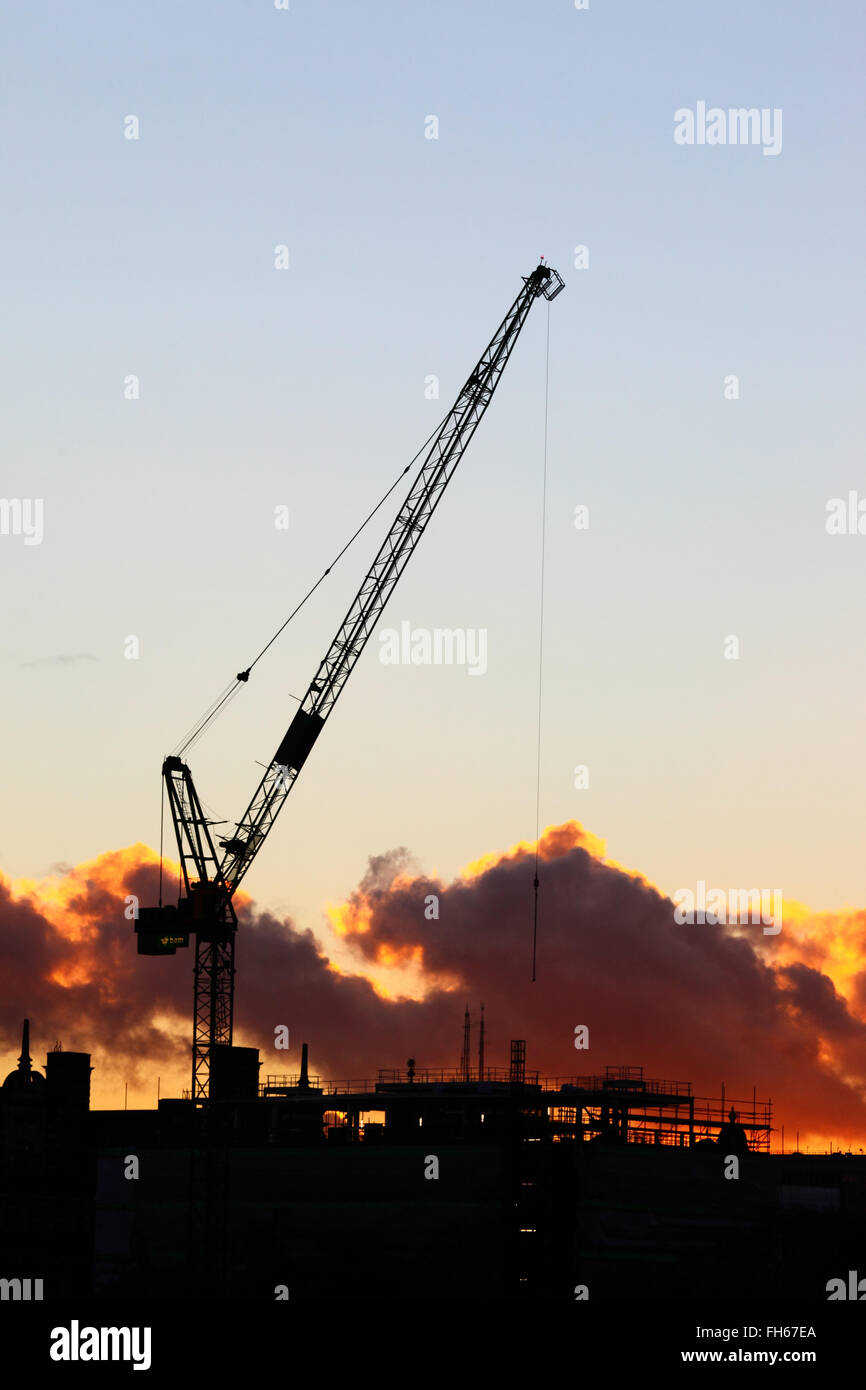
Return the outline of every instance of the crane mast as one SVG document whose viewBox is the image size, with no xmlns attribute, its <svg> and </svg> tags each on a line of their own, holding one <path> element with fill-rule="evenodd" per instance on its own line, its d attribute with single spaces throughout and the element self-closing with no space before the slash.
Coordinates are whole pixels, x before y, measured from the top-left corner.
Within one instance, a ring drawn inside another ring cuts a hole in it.
<svg viewBox="0 0 866 1390">
<path fill-rule="evenodd" d="M 464 385 L 429 448 L 408 493 L 365 578 L 232 835 L 219 840 L 219 855 L 186 762 L 175 756 L 165 758 L 162 770 L 179 851 L 184 890 L 177 907 L 141 908 L 137 925 L 140 953 L 162 954 L 187 944 L 189 930 L 196 934 L 195 995 L 192 1096 L 196 1101 L 208 1098 L 214 1046 L 232 1043 L 236 914 L 231 900 L 268 834 L 366 645 L 397 582 L 416 547 L 487 408 L 535 299 L 542 296 L 551 301 L 565 287 L 559 273 L 542 262 L 528 277 Z"/>
</svg>

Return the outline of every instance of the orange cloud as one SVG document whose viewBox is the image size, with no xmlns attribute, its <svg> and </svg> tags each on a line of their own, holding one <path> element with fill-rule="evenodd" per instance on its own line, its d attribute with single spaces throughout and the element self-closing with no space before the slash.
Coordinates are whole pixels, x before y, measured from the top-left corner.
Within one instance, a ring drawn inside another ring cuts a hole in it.
<svg viewBox="0 0 866 1390">
<path fill-rule="evenodd" d="M 420 1066 L 453 1066 L 460 1054 L 463 1002 L 485 1000 L 489 1063 L 506 1060 L 510 1037 L 526 1037 L 531 1067 L 557 1076 L 602 1069 L 607 1062 L 643 1063 L 647 1074 L 691 1080 L 697 1094 L 717 1094 L 723 1078 L 730 1095 L 773 1095 L 777 1124 L 800 1130 L 802 1143 L 863 1143 L 866 1135 L 866 910 L 824 913 L 786 902 L 782 934 L 765 938 L 759 929 L 676 925 L 671 902 L 645 876 L 606 858 L 606 844 L 574 821 L 546 828 L 537 845 L 543 869 L 537 983 L 529 979 L 531 883 L 536 845 L 524 841 L 478 858 L 450 883 L 423 873 L 403 850 L 372 858 L 363 880 L 345 902 L 328 907 L 328 919 L 358 964 L 330 962 L 311 934 L 262 912 L 239 893 L 236 1041 L 261 1048 L 264 1071 L 286 1068 L 283 1053 L 271 1063 L 275 1026 L 288 1023 L 293 1039 L 310 1041 L 313 1070 L 326 1077 L 365 1076 L 414 1056 Z M 22 1016 L 31 1017 L 34 1052 L 62 1036 L 65 1047 L 93 1053 L 95 1104 L 119 1105 L 128 1081 L 131 1104 L 154 1104 L 158 1075 L 163 1096 L 190 1084 L 191 952 L 165 959 L 137 957 L 132 921 L 123 915 L 128 898 L 156 902 L 159 860 L 140 843 L 36 880 L 0 880 L 0 964 L 7 987 L 0 1002 L 0 1027 L 7 1070 L 15 1064 Z M 577 1057 L 573 1044 L 576 1023 L 590 1027 L 591 1054 Z M 174 885 L 177 865 L 166 871 Z"/>
</svg>

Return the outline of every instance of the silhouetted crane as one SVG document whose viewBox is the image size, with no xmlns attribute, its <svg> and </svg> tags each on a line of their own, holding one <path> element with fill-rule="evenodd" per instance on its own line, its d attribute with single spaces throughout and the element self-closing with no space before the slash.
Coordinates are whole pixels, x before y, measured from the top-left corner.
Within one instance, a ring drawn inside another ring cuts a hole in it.
<svg viewBox="0 0 866 1390">
<path fill-rule="evenodd" d="M 187 764 L 175 755 L 165 758 L 162 770 L 179 851 L 183 882 L 179 904 L 140 909 L 136 926 L 139 954 L 173 954 L 194 933 L 196 938 L 192 1094 L 194 1101 L 208 1098 L 213 1046 L 232 1043 L 236 917 L 232 897 L 252 864 L 311 751 L 460 460 L 488 406 L 534 301 L 541 295 L 551 301 L 565 286 L 557 271 L 541 262 L 523 282 L 523 286 L 468 378 L 430 445 L 411 488 L 292 720 L 233 834 L 219 841 L 219 855 Z M 238 673 L 238 681 L 248 680 L 249 671 Z"/>
</svg>

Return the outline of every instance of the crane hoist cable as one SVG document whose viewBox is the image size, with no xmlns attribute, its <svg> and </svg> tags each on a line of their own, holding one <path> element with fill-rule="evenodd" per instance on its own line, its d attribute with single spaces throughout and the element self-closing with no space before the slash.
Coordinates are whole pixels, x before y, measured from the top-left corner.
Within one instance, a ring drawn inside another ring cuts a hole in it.
<svg viewBox="0 0 866 1390">
<path fill-rule="evenodd" d="M 532 979 L 532 983 L 536 981 L 537 937 L 539 896 L 539 854 L 542 718 L 544 610 L 546 523 L 547 477 L 548 457 L 549 379 L 550 335 L 550 305 L 548 301 L 545 362 L 544 427 L 541 523 L 541 558 L 539 612 L 538 678 L 536 773 L 535 853 L 533 887 Z"/>
<path fill-rule="evenodd" d="M 173 751 L 173 756 L 180 756 L 189 751 L 247 682 L 253 668 L 303 607 L 365 528 L 418 459 L 426 447 L 441 430 L 447 414 L 438 423 L 410 461 L 400 472 L 390 486 L 328 566 L 249 665 L 232 680 L 190 729 Z"/>
</svg>

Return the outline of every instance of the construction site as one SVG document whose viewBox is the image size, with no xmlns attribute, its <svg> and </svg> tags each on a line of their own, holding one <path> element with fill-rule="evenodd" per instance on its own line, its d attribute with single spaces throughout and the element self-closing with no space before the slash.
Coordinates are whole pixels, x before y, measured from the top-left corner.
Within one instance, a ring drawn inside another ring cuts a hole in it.
<svg viewBox="0 0 866 1390">
<path fill-rule="evenodd" d="M 544 1077 L 528 1066 L 527 1039 L 511 1040 L 509 1057 L 489 1063 L 481 1019 L 474 1051 L 467 1007 L 459 1065 L 438 1071 L 412 1059 L 367 1079 L 322 1080 L 311 1069 L 306 1042 L 292 1074 L 262 1074 L 258 1050 L 234 1044 L 236 892 L 252 867 L 487 408 L 534 303 L 559 297 L 562 277 L 542 260 L 528 276 L 439 427 L 364 521 L 357 536 L 423 452 L 409 491 L 241 817 L 222 833 L 200 798 L 186 756 L 239 690 L 282 629 L 234 679 L 162 764 L 164 794 L 176 840 L 180 877 L 176 900 L 160 876 L 159 902 L 137 909 L 134 930 L 139 955 L 172 957 L 194 947 L 190 1088 L 148 1110 L 91 1110 L 91 1056 L 58 1048 L 48 1053 L 44 1072 L 34 1068 L 26 1022 L 19 1061 L 0 1089 L 0 1228 L 6 1279 L 40 1278 L 45 1297 L 265 1300 L 574 1300 L 686 1299 L 694 1295 L 823 1298 L 827 1278 L 855 1266 L 866 1240 L 866 1158 L 839 1154 L 814 1156 L 774 1151 L 772 1103 L 761 1096 L 695 1096 L 690 1081 L 647 1077 L 641 1065 L 611 1066 L 590 1075 Z M 532 934 L 534 981 L 539 878 L 536 858 Z"/>
<path fill-rule="evenodd" d="M 859 1156 L 770 1153 L 770 1103 L 695 1097 L 688 1083 L 644 1077 L 641 1067 L 610 1067 L 600 1076 L 546 1079 L 527 1069 L 524 1041 L 512 1042 L 510 1066 L 427 1071 L 410 1062 L 373 1080 L 323 1081 L 310 1072 L 305 1045 L 297 1075 L 260 1077 L 256 1049 L 222 1047 L 214 1056 L 209 1101 L 165 1098 L 152 1110 L 93 1111 L 89 1107 L 91 1059 L 86 1053 L 48 1052 L 44 1074 L 33 1067 L 26 1025 L 19 1064 L 0 1089 L 0 1219 L 6 1273 L 42 1278 L 45 1299 L 85 1295 L 101 1299 L 353 1300 L 595 1300 L 794 1297 L 820 1299 L 833 1272 L 854 1267 L 866 1233 L 866 1159 Z M 725 1180 L 733 1158 L 739 1165 L 736 1181 Z"/>
</svg>

